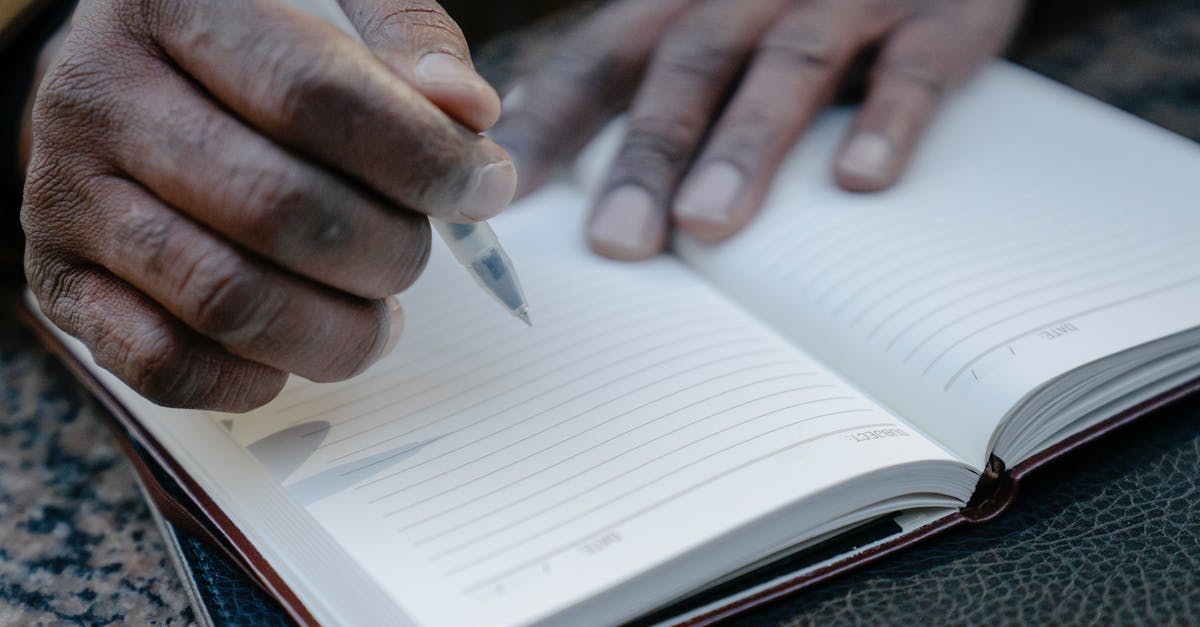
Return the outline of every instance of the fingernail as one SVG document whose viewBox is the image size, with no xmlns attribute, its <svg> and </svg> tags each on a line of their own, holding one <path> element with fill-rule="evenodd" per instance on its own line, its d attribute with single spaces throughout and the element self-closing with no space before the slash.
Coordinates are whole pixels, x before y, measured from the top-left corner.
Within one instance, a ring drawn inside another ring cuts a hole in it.
<svg viewBox="0 0 1200 627">
<path fill-rule="evenodd" d="M 388 340 L 382 352 L 381 357 L 386 357 L 392 354 L 398 345 L 401 338 L 404 326 L 404 314 L 398 299 L 394 297 L 388 297 L 385 302 L 389 308 L 391 315 L 391 324 Z"/>
<path fill-rule="evenodd" d="M 516 169 L 511 161 L 506 160 L 485 166 L 477 173 L 473 188 L 462 199 L 458 212 L 469 219 L 484 220 L 497 214 L 511 203 L 517 187 Z"/>
<path fill-rule="evenodd" d="M 838 163 L 838 167 L 848 173 L 871 179 L 878 179 L 886 176 L 894 153 L 894 146 L 891 140 L 877 133 L 862 133 L 853 138 L 846 148 Z"/>
<path fill-rule="evenodd" d="M 439 52 L 423 55 L 415 67 L 418 79 L 424 83 L 449 84 L 462 85 L 473 88 L 486 87 L 487 83 L 471 68 L 463 61 L 451 54 Z"/>
<path fill-rule="evenodd" d="M 663 221 L 652 197 L 644 188 L 636 185 L 624 185 L 608 193 L 597 207 L 589 229 L 589 236 L 594 247 L 609 256 L 637 258 L 655 254 L 662 237 Z"/>
<path fill-rule="evenodd" d="M 732 220 L 735 203 L 744 184 L 744 178 L 739 168 L 728 162 L 721 161 L 707 165 L 697 174 L 690 178 L 678 195 L 675 206 L 675 215 L 681 219 L 706 222 L 716 226 L 726 225 Z"/>
</svg>

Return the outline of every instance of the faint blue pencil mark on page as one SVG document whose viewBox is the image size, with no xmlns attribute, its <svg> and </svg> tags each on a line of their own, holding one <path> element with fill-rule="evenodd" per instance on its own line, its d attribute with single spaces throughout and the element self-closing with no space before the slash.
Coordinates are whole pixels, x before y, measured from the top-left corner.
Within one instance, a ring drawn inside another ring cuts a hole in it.
<svg viewBox="0 0 1200 627">
<path fill-rule="evenodd" d="M 329 432 L 327 422 L 320 421 L 299 424 L 267 436 L 245 447 L 291 495 L 305 507 L 329 496 L 349 488 L 359 481 L 384 471 L 416 454 L 425 447 L 438 440 L 442 436 L 420 441 L 403 443 L 371 455 L 330 465 L 313 475 L 288 484 L 287 479 L 314 455 L 324 438 L 324 433 L 318 438 L 302 436 L 317 429 Z"/>
</svg>

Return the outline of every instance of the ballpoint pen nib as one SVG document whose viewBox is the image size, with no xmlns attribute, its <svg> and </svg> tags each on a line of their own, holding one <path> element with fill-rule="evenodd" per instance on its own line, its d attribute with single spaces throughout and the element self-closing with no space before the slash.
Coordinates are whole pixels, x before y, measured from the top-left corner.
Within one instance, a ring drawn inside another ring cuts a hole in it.
<svg viewBox="0 0 1200 627">
<path fill-rule="evenodd" d="M 532 327 L 532 322 L 527 310 L 523 310 L 516 314 L 519 319 L 524 322 L 527 326 Z"/>
</svg>

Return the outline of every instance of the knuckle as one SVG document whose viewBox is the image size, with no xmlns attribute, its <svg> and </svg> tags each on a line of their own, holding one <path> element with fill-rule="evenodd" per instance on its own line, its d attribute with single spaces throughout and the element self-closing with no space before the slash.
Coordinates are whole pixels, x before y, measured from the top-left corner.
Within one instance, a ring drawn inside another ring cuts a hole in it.
<svg viewBox="0 0 1200 627">
<path fill-rule="evenodd" d="M 139 29 L 147 33 L 152 33 L 160 37 L 167 37 L 172 31 L 176 33 L 190 25 L 197 25 L 202 21 L 193 19 L 196 3 L 188 2 L 163 2 L 159 0 L 127 0 L 116 3 L 119 8 L 118 22 L 128 28 Z"/>
<path fill-rule="evenodd" d="M 43 254 L 31 245 L 26 252 L 26 278 L 31 289 L 48 317 L 67 330 L 78 330 L 81 313 L 78 304 L 86 298 L 80 292 L 84 291 L 84 272 L 81 267 L 63 259 Z"/>
<path fill-rule="evenodd" d="M 95 257 L 98 247 L 106 245 L 100 232 L 107 230 L 107 222 L 96 219 L 97 213 L 109 212 L 120 204 L 111 202 L 114 181 L 104 164 L 65 150 L 42 150 L 34 154 L 25 179 L 19 213 L 20 224 L 28 243 L 73 256 Z"/>
<path fill-rule="evenodd" d="M 736 110 L 731 113 L 731 126 L 735 127 L 741 132 L 752 132 L 765 138 L 769 128 L 777 124 L 781 116 L 781 111 L 785 108 L 778 104 L 760 96 L 756 97 L 751 96 L 746 98 L 739 102 Z"/>
<path fill-rule="evenodd" d="M 330 383 L 344 381 L 360 374 L 372 365 L 378 356 L 381 344 L 377 335 L 367 335 L 342 345 L 337 353 L 330 355 L 329 359 L 320 372 L 305 373 L 306 378 L 319 383 Z"/>
<path fill-rule="evenodd" d="M 36 158 L 30 163 L 25 182 L 22 199 L 22 223 L 27 233 L 40 224 L 39 220 L 45 215 L 46 209 L 59 203 L 68 195 L 59 172 L 60 164 L 50 160 L 41 160 Z"/>
<path fill-rule="evenodd" d="M 357 228 L 351 213 L 326 203 L 315 202 L 308 204 L 297 204 L 283 211 L 283 215 L 294 215 L 295 224 L 299 225 L 294 235 L 287 238 L 283 246 L 277 247 L 284 256 L 298 254 L 319 255 L 331 252 L 340 253 L 345 252 L 356 238 Z"/>
<path fill-rule="evenodd" d="M 171 239 L 173 229 L 169 215 L 153 210 L 147 210 L 136 203 L 131 203 L 126 210 L 111 217 L 113 224 L 113 232 L 117 234 L 121 247 L 128 251 L 136 251 L 139 258 L 145 260 L 146 269 L 155 274 L 161 273 L 170 263 Z"/>
<path fill-rule="evenodd" d="M 208 384 L 209 374 L 204 368 L 190 362 L 189 351 L 168 329 L 156 327 L 142 333 L 126 342 L 117 358 L 129 384 L 151 401 L 164 406 L 189 408 L 203 406 L 205 400 L 203 391 L 215 387 Z"/>
<path fill-rule="evenodd" d="M 709 81 L 725 75 L 733 67 L 739 62 L 744 51 L 733 45 L 722 41 L 723 29 L 715 29 L 702 25 L 693 25 L 667 35 L 656 52 L 656 61 L 667 74 L 687 78 Z"/>
<path fill-rule="evenodd" d="M 256 343 L 267 335 L 282 312 L 283 302 L 278 289 L 273 289 L 262 273 L 248 264 L 223 251 L 200 256 L 188 269 L 179 287 L 181 299 L 196 329 L 220 342 L 243 345 Z"/>
<path fill-rule="evenodd" d="M 271 60 L 266 62 L 265 75 L 276 79 L 263 82 L 267 89 L 278 86 L 278 94 L 267 94 L 261 102 L 276 102 L 277 123 L 287 132 L 302 132 L 317 128 L 331 120 L 345 118 L 348 113 L 364 110 L 361 97 L 347 77 L 348 73 L 338 70 L 336 60 L 319 58 L 310 64 L 297 64 L 291 57 L 290 51 L 282 49 L 280 45 L 272 45 L 271 50 L 262 56 Z"/>
<path fill-rule="evenodd" d="M 722 156 L 741 162 L 749 161 L 761 156 L 764 150 L 777 142 L 789 140 L 793 134 L 781 124 L 779 106 L 765 101 L 756 99 L 752 101 L 743 101 L 740 105 L 721 126 L 711 144 L 713 150 Z"/>
<path fill-rule="evenodd" d="M 281 393 L 288 380 L 287 373 L 260 365 L 247 363 L 236 369 L 231 368 L 227 371 L 219 374 L 220 384 L 215 388 L 220 391 L 220 396 L 212 402 L 213 408 L 229 412 L 243 412 L 252 410 L 267 404 Z"/>
<path fill-rule="evenodd" d="M 887 60 L 881 67 L 883 79 L 916 88 L 932 97 L 940 97 L 949 89 L 951 82 L 949 72 L 939 63 L 927 56 L 921 55 L 904 58 Z"/>
<path fill-rule="evenodd" d="M 112 80 L 107 69 L 95 59 L 82 58 L 77 54 L 68 51 L 48 73 L 41 84 L 34 102 L 32 121 L 35 137 L 49 133 L 50 138 L 64 137 L 63 133 L 54 131 L 66 128 L 98 130 L 119 126 L 113 99 L 108 92 Z"/>
<path fill-rule="evenodd" d="M 366 40 L 379 39 L 401 41 L 411 39 L 414 31 L 421 30 L 430 31 L 459 42 L 465 42 L 465 38 L 458 24 L 434 0 L 411 0 L 399 6 L 380 6 L 370 16 L 363 20 L 362 33 Z"/>
<path fill-rule="evenodd" d="M 264 242 L 275 252 L 289 258 L 296 258 L 337 247 L 347 242 L 351 237 L 352 226 L 349 213 L 321 200 L 323 195 L 312 177 L 302 176 L 300 172 L 284 167 L 237 168 L 228 179 L 226 196 L 234 203 L 239 215 L 245 216 L 247 236 L 258 242 Z"/>
<path fill-rule="evenodd" d="M 310 349 L 321 351 L 319 361 L 306 360 L 306 364 L 295 368 L 295 372 L 314 382 L 326 383 L 346 380 L 363 372 L 379 358 L 379 354 L 389 335 L 391 320 L 390 311 L 382 300 L 364 301 L 354 303 L 352 310 L 344 310 L 339 315 L 340 323 L 335 330 L 330 324 L 316 337 L 305 338 L 311 343 Z"/>
<path fill-rule="evenodd" d="M 402 237 L 394 248 L 397 252 L 397 257 L 387 266 L 390 270 L 383 279 L 379 291 L 366 296 L 373 298 L 381 298 L 403 292 L 412 286 L 424 270 L 430 258 L 432 247 L 432 239 L 431 228 L 428 221 L 419 216 L 413 216 L 404 227 Z"/>
<path fill-rule="evenodd" d="M 692 144 L 696 135 L 695 127 L 681 116 L 645 116 L 631 121 L 629 130 L 617 156 L 617 166 L 630 172 L 639 172 L 648 177 L 656 178 L 682 170 L 690 159 Z"/>
<path fill-rule="evenodd" d="M 113 364 L 124 380 L 146 398 L 162 406 L 193 409 L 212 409 L 226 411 L 247 411 L 266 404 L 279 393 L 287 379 L 286 373 L 231 357 L 217 347 L 191 340 L 166 324 L 147 328 L 122 340 L 117 333 L 107 335 L 103 343 L 115 345 L 102 347 L 97 352 L 100 357 Z"/>
<path fill-rule="evenodd" d="M 824 33 L 806 28 L 797 27 L 768 35 L 759 46 L 756 56 L 756 62 L 771 66 L 785 68 L 793 71 L 799 69 L 830 70 L 842 54 L 833 40 Z"/>
<path fill-rule="evenodd" d="M 69 207 L 78 202 L 60 172 L 60 165 L 52 161 L 35 162 L 31 165 L 26 179 L 20 216 L 22 227 L 28 241 L 38 243 L 46 241 L 62 234 L 66 215 L 70 214 Z"/>
</svg>

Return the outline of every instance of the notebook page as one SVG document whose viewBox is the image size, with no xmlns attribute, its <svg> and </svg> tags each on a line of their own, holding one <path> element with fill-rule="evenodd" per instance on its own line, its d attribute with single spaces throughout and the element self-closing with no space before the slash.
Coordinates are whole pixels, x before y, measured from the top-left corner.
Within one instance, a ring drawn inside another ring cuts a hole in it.
<svg viewBox="0 0 1200 627">
<path fill-rule="evenodd" d="M 59 330 L 40 311 L 32 292 L 24 292 L 27 309 L 43 324 L 114 399 L 144 428 L 156 446 L 141 440 L 140 434 L 131 436 L 148 450 L 162 446 L 187 477 L 191 478 L 265 558 L 321 625 L 360 625 L 383 624 L 406 627 L 416 624 L 404 615 L 366 572 L 345 560 L 342 549 L 259 464 L 253 456 L 231 438 L 222 417 L 204 412 L 159 407 L 138 394 L 109 372 L 97 366 L 83 343 Z"/>
<path fill-rule="evenodd" d="M 680 241 L 681 254 L 703 273 L 905 417 L 910 418 L 979 468 L 986 460 L 989 439 L 1005 412 L 1030 390 L 1053 377 L 1110 354 L 1197 325 L 1200 308 L 1200 152 L 1194 144 L 1007 64 L 998 64 L 984 72 L 947 106 L 930 130 L 907 177 L 894 190 L 866 196 L 840 192 L 830 179 L 829 162 L 851 119 L 847 111 L 826 116 L 789 159 L 762 214 L 732 242 L 712 249 Z"/>
<path fill-rule="evenodd" d="M 535 326 L 528 330 L 464 281 L 463 271 L 439 251 L 418 285 L 401 297 L 409 317 L 398 353 L 349 383 L 321 386 L 297 381 L 266 409 L 227 420 L 232 433 L 418 622 L 433 624 L 512 624 L 547 616 L 792 501 L 865 472 L 928 460 L 961 466 L 952 456 L 852 391 L 669 257 L 638 265 L 601 260 L 582 249 L 581 232 L 583 197 L 560 187 L 542 193 L 494 222 L 526 285 Z M 671 579 L 678 593 L 702 582 L 705 573 L 687 572 Z M 927 497 L 940 506 L 955 502 L 943 497 Z"/>
</svg>

